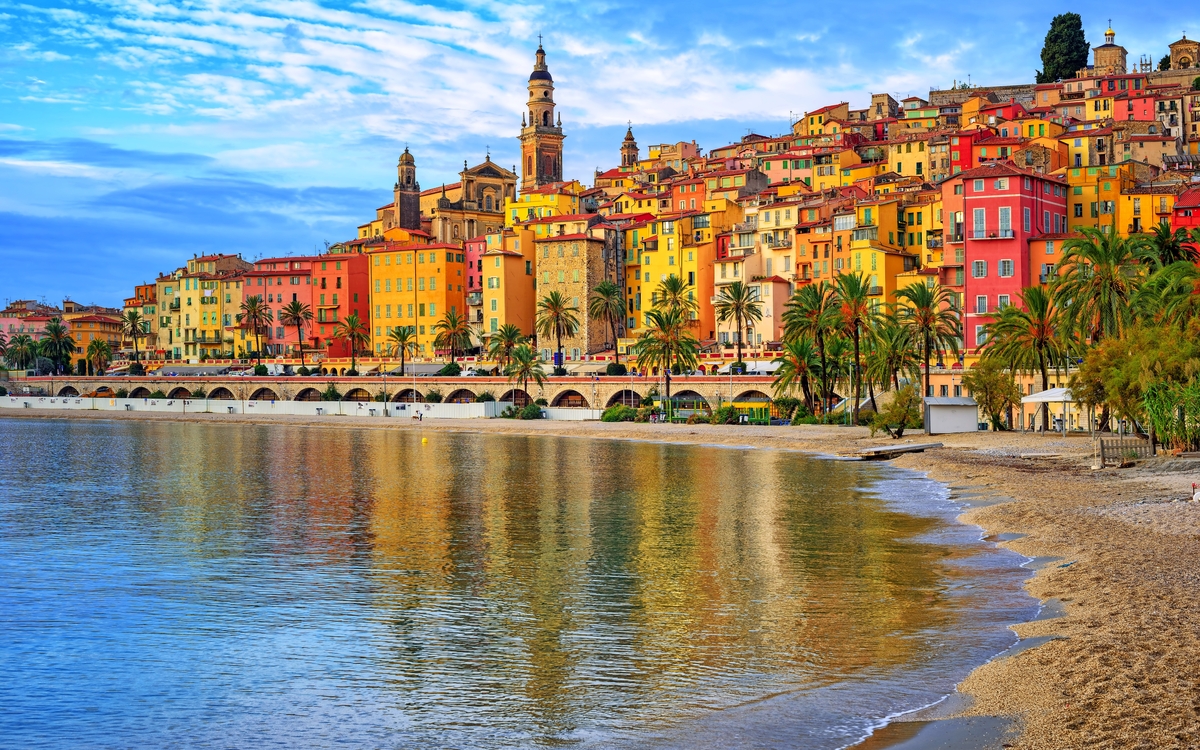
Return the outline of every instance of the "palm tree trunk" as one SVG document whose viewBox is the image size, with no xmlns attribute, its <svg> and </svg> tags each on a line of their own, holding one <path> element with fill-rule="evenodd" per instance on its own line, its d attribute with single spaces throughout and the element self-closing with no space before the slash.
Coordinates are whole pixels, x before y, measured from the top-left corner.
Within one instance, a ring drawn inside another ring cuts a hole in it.
<svg viewBox="0 0 1200 750">
<path fill-rule="evenodd" d="M 817 337 L 817 341 L 821 364 L 822 409 L 822 416 L 826 415 L 829 409 L 830 393 L 825 346 L 823 334 L 818 333 Z"/>
<path fill-rule="evenodd" d="M 1039 363 L 1041 371 L 1042 381 L 1042 391 L 1048 390 L 1048 370 L 1042 357 L 1039 354 Z M 1043 432 L 1049 432 L 1049 419 L 1048 408 L 1043 408 Z"/>
<path fill-rule="evenodd" d="M 742 328 L 740 315 L 735 315 L 735 326 L 737 327 L 736 350 L 737 355 L 736 359 L 737 363 L 742 361 L 742 344 L 741 340 L 742 334 Z"/>
<path fill-rule="evenodd" d="M 854 349 L 854 387 L 853 421 L 857 425 L 859 414 L 859 407 L 861 399 L 861 378 L 860 355 L 860 336 L 857 325 L 852 329 L 852 337 Z"/>
<path fill-rule="evenodd" d="M 927 329 L 924 333 L 924 350 L 923 354 L 925 371 L 924 376 L 924 386 L 922 398 L 926 397 L 930 392 L 931 383 L 930 362 L 932 343 L 930 333 Z"/>
<path fill-rule="evenodd" d="M 610 327 L 613 337 L 614 354 L 616 363 L 620 364 L 618 339 L 616 321 L 615 317 L 609 315 L 609 319 Z"/>
<path fill-rule="evenodd" d="M 302 325 L 298 323 L 297 325 L 298 333 L 298 347 L 300 355 L 302 368 L 305 364 L 303 350 L 303 340 Z"/>
<path fill-rule="evenodd" d="M 813 411 L 813 405 L 811 397 L 809 379 L 806 371 L 801 377 L 801 387 L 806 407 L 810 413 Z"/>
</svg>

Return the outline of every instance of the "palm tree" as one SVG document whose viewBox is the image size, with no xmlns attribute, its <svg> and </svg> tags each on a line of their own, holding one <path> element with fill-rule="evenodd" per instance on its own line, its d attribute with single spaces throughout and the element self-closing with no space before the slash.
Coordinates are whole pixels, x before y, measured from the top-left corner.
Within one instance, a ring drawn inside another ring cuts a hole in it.
<svg viewBox="0 0 1200 750">
<path fill-rule="evenodd" d="M 544 383 L 545 375 L 541 360 L 533 349 L 527 344 L 521 344 L 511 351 L 510 360 L 504 371 L 510 382 L 520 383 L 521 390 L 528 395 L 528 381 L 533 380 L 540 386 Z"/>
<path fill-rule="evenodd" d="M 871 337 L 879 316 L 870 300 L 870 285 L 868 277 L 862 272 L 840 274 L 835 281 L 835 292 L 843 330 L 847 333 L 853 345 L 853 365 L 852 374 L 854 399 L 853 408 L 853 420 L 857 424 L 859 416 L 862 387 L 862 372 L 861 345 L 864 335 Z"/>
<path fill-rule="evenodd" d="M 4 333 L 0 330 L 0 360 L 6 359 L 8 342 Z"/>
<path fill-rule="evenodd" d="M 616 354 L 616 361 L 619 365 L 619 351 L 617 350 L 618 324 L 625 317 L 625 303 L 621 288 L 614 282 L 606 279 L 600 282 L 591 292 L 588 302 L 588 314 L 591 319 L 600 321 L 606 324 L 613 337 L 613 347 Z"/>
<path fill-rule="evenodd" d="M 399 357 L 400 364 L 399 376 L 404 376 L 405 358 L 407 354 L 415 354 L 418 344 L 415 326 L 399 326 L 389 329 L 388 336 L 387 350 L 390 357 Z"/>
<path fill-rule="evenodd" d="M 518 326 L 510 323 L 501 326 L 488 339 L 488 355 L 494 360 L 501 371 L 505 370 L 510 362 L 514 350 L 521 345 L 527 343 L 527 339 Z"/>
<path fill-rule="evenodd" d="M 537 305 L 537 318 L 536 325 L 539 336 L 555 337 L 557 355 L 556 368 L 561 366 L 562 358 L 562 336 L 574 336 L 580 327 L 577 308 L 568 304 L 566 298 L 558 291 L 552 291 L 540 300 Z"/>
<path fill-rule="evenodd" d="M 761 303 L 758 297 L 757 291 L 739 281 L 735 281 L 722 287 L 716 303 L 714 305 L 714 312 L 718 321 L 723 323 L 733 319 L 736 327 L 736 361 L 742 364 L 742 336 L 747 324 L 761 321 L 763 316 Z"/>
<path fill-rule="evenodd" d="M 453 309 L 444 314 L 443 318 L 434 325 L 434 330 L 438 331 L 433 342 L 435 347 L 449 350 L 450 356 L 450 362 L 454 362 L 457 352 L 471 348 L 472 330 L 466 316 L 458 313 Z"/>
<path fill-rule="evenodd" d="M 351 313 L 335 326 L 333 333 L 334 338 L 344 339 L 349 343 L 352 357 L 351 372 L 357 372 L 356 365 L 357 353 L 365 347 L 369 340 L 370 334 L 368 326 L 359 317 L 357 313 Z"/>
<path fill-rule="evenodd" d="M 1096 343 L 1103 338 L 1115 336 L 1121 338 L 1133 319 L 1132 299 L 1144 280 L 1143 263 L 1158 263 L 1144 237 L 1123 238 L 1115 233 L 1105 234 L 1094 228 L 1084 228 L 1079 231 L 1082 236 L 1067 240 L 1064 244 L 1064 254 L 1058 266 L 1059 272 L 1050 287 L 1056 304 L 1063 313 L 1063 326 L 1067 332 L 1077 333 L 1084 342 Z"/>
<path fill-rule="evenodd" d="M 961 323 L 955 308 L 955 298 L 952 292 L 940 286 L 932 287 L 922 282 L 915 282 L 897 291 L 895 295 L 900 304 L 897 317 L 901 324 L 907 328 L 919 346 L 922 354 L 925 375 L 923 392 L 927 397 L 930 393 L 930 378 L 931 356 L 935 349 L 939 352 L 948 351 L 957 358 L 961 329 Z"/>
<path fill-rule="evenodd" d="M 805 404 L 809 411 L 813 411 L 813 403 L 810 383 L 820 368 L 819 358 L 809 338 L 797 338 L 785 342 L 781 354 L 775 361 L 779 363 L 773 384 L 777 396 L 784 395 L 798 384 L 802 392 Z"/>
<path fill-rule="evenodd" d="M 889 315 L 884 319 L 876 330 L 874 344 L 866 356 L 865 368 L 869 382 L 876 381 L 882 384 L 884 390 L 900 390 L 899 377 L 902 372 L 910 380 L 920 380 L 920 362 L 918 350 L 914 345 L 912 332 L 893 315 Z"/>
<path fill-rule="evenodd" d="M 682 372 L 696 369 L 699 343 L 689 330 L 691 322 L 684 309 L 676 307 L 654 308 L 646 313 L 646 329 L 635 345 L 639 369 L 661 367 L 665 376 L 665 396 L 669 417 L 671 400 L 670 393 L 670 378 L 672 369 L 677 368 Z"/>
<path fill-rule="evenodd" d="M 984 357 L 998 359 L 1013 368 L 1029 373 L 1040 372 L 1042 391 L 1049 389 L 1049 368 L 1053 366 L 1056 370 L 1068 362 L 1070 352 L 1066 341 L 1061 335 L 1061 316 L 1050 293 L 1039 285 L 1024 288 L 1020 295 L 1021 306 L 1010 305 L 1002 308 L 993 322 L 984 327 L 988 334 L 984 349 Z M 1049 431 L 1049 410 L 1043 410 L 1043 431 Z"/>
<path fill-rule="evenodd" d="M 273 313 L 264 301 L 261 295 L 251 295 L 243 300 L 240 306 L 241 311 L 236 316 L 237 321 L 250 327 L 255 337 L 256 355 L 259 364 L 261 364 L 261 332 L 273 319 Z"/>
<path fill-rule="evenodd" d="M 1200 262 L 1200 251 L 1190 244 L 1191 240 L 1187 231 L 1183 228 L 1172 230 L 1169 222 L 1163 218 L 1150 232 L 1145 234 L 1145 240 L 1153 258 L 1157 260 L 1159 266 L 1165 267 L 1180 261 L 1185 261 L 1192 263 Z"/>
<path fill-rule="evenodd" d="M 123 334 L 132 340 L 134 349 L 134 362 L 138 361 L 138 339 L 145 335 L 144 326 L 145 320 L 139 311 L 131 309 L 124 312 L 121 317 L 121 325 Z"/>
<path fill-rule="evenodd" d="M 6 359 L 9 365 L 17 369 L 27 370 L 35 364 L 38 354 L 38 345 L 28 334 L 18 333 L 11 338 L 6 349 Z"/>
<path fill-rule="evenodd" d="M 45 327 L 45 333 L 39 345 L 42 354 L 54 363 L 56 372 L 61 372 L 65 367 L 69 367 L 72 355 L 76 352 L 76 343 L 69 330 L 60 318 L 56 317 L 48 321 Z"/>
<path fill-rule="evenodd" d="M 1190 321 L 1200 316 L 1200 268 L 1191 262 L 1179 261 L 1163 268 L 1153 274 L 1135 294 L 1133 304 L 1138 317 L 1149 323 L 1169 323 L 1183 328 Z"/>
<path fill-rule="evenodd" d="M 94 374 L 98 376 L 103 375 L 109 363 L 111 362 L 113 353 L 110 345 L 106 340 L 100 339 L 93 339 L 88 345 L 86 352 L 87 359 L 92 365 Z"/>
<path fill-rule="evenodd" d="M 671 274 L 660 282 L 654 294 L 653 307 L 658 308 L 678 309 L 684 312 L 684 320 L 690 324 L 699 308 L 698 303 L 694 297 L 694 291 L 687 282 L 675 274 Z"/>
<path fill-rule="evenodd" d="M 831 392 L 826 341 L 835 334 L 839 320 L 839 313 L 835 301 L 833 287 L 824 281 L 800 287 L 786 304 L 783 316 L 785 341 L 805 337 L 815 342 L 820 361 L 820 369 L 822 401 L 822 412 L 827 411 L 830 407 Z"/>
<path fill-rule="evenodd" d="M 279 322 L 285 326 L 293 326 L 297 328 L 297 343 L 301 360 L 301 366 L 304 366 L 303 341 L 303 325 L 313 320 L 313 314 L 310 306 L 298 300 L 294 300 L 279 310 Z"/>
</svg>

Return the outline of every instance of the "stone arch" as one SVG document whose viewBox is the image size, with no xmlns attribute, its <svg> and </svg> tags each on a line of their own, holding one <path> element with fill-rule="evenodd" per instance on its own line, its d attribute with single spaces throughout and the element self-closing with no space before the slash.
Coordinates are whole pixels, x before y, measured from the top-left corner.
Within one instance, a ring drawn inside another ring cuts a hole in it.
<svg viewBox="0 0 1200 750">
<path fill-rule="evenodd" d="M 693 390 L 687 390 L 685 389 L 672 394 L 672 401 L 675 409 L 694 410 L 700 411 L 711 408 L 707 399 L 699 393 Z"/>
<path fill-rule="evenodd" d="M 56 396 L 63 397 L 79 397 L 79 391 L 72 386 L 68 385 L 60 389 Z"/>
<path fill-rule="evenodd" d="M 110 387 L 106 385 L 103 385 L 97 388 L 93 395 L 96 397 L 105 398 L 113 398 L 115 394 L 114 390 Z"/>
<path fill-rule="evenodd" d="M 314 388 L 306 388 L 295 395 L 297 397 L 291 400 L 295 401 L 322 401 L 321 392 Z"/>
<path fill-rule="evenodd" d="M 767 394 L 757 390 L 748 390 L 737 395 L 733 400 L 735 403 L 750 402 L 759 402 L 770 403 L 771 399 Z"/>
<path fill-rule="evenodd" d="M 187 387 L 179 386 L 171 390 L 167 395 L 169 399 L 191 399 L 191 392 Z"/>
<path fill-rule="evenodd" d="M 353 388 L 347 392 L 343 398 L 343 401 L 354 402 L 369 402 L 373 400 L 369 392 L 363 388 Z"/>
<path fill-rule="evenodd" d="M 276 401 L 280 400 L 277 394 L 273 389 L 266 387 L 262 387 L 255 390 L 251 395 L 249 400 L 256 401 Z"/>
<path fill-rule="evenodd" d="M 209 400 L 235 400 L 235 396 L 228 388 L 222 387 L 217 387 L 207 395 Z"/>
<path fill-rule="evenodd" d="M 129 395 L 130 398 L 148 398 L 151 392 L 149 389 L 143 386 L 139 386 L 132 391 Z"/>
<path fill-rule="evenodd" d="M 518 407 L 523 407 L 533 402 L 533 400 L 525 390 L 517 388 L 508 391 L 498 400 L 502 402 L 509 402 Z"/>
<path fill-rule="evenodd" d="M 636 408 L 641 404 L 642 396 L 629 389 L 624 389 L 614 394 L 607 402 L 606 407 L 610 407 L 619 404 Z"/>
<path fill-rule="evenodd" d="M 406 388 L 399 391 L 393 398 L 393 402 L 406 403 L 420 403 L 424 401 L 422 394 L 414 388 Z"/>
<path fill-rule="evenodd" d="M 476 395 L 473 391 L 465 388 L 461 388 L 452 392 L 445 400 L 446 403 L 470 403 L 474 402 Z"/>
<path fill-rule="evenodd" d="M 551 403 L 551 407 L 578 408 L 590 408 L 590 405 L 586 398 L 576 390 L 566 390 L 555 396 Z"/>
<path fill-rule="evenodd" d="M 327 375 L 328 373 L 328 369 L 324 367 L 320 367 L 320 374 L 323 375 Z"/>
</svg>

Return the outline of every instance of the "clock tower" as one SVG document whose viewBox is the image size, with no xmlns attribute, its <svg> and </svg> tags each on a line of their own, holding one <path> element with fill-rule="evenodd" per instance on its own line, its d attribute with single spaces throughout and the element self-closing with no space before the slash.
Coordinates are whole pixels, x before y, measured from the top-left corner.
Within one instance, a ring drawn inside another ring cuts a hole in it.
<svg viewBox="0 0 1200 750">
<path fill-rule="evenodd" d="M 522 128 L 520 136 L 522 159 L 522 176 L 520 187 L 522 192 L 548 184 L 562 181 L 562 146 L 564 137 L 561 126 L 561 115 L 555 120 L 555 104 L 553 98 L 553 80 L 547 68 L 544 50 L 539 41 L 534 68 L 528 82 L 529 96 L 526 113 L 522 117 Z"/>
</svg>

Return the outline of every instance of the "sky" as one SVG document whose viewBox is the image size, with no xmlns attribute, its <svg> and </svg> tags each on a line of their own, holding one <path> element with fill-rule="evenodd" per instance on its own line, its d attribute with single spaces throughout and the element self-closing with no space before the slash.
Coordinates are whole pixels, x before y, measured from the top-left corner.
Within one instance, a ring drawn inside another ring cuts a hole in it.
<svg viewBox="0 0 1200 750">
<path fill-rule="evenodd" d="M 840 100 L 864 108 L 872 92 L 922 96 L 960 80 L 991 85 L 1032 82 L 1049 19 L 1071 6 L 1012 3 L 921 4 L 908 2 L 810 3 L 761 0 L 748 6 L 680 0 L 457 2 L 262 0 L 47 0 L 29 3 L 0 0 L 0 300 L 37 299 L 118 305 L 134 286 L 178 267 L 194 254 L 234 251 L 250 258 L 313 253 L 348 237 L 390 199 L 398 154 L 407 146 L 414 154 L 423 188 L 456 181 L 464 160 L 475 166 L 487 155 L 504 166 L 519 162 L 518 134 L 538 37 L 542 34 L 565 132 L 564 175 L 590 183 L 594 169 L 616 166 L 627 121 L 641 145 L 695 139 L 705 150 L 733 142 L 750 131 L 769 135 L 785 132 L 792 116 Z M 1083 16 L 1088 42 L 1100 45 L 1109 18 L 1133 61 L 1144 53 L 1156 60 L 1189 28 L 1200 38 L 1200 5 L 1094 2 Z"/>
</svg>

